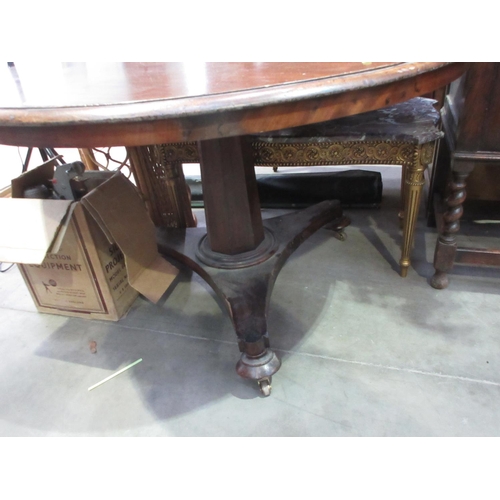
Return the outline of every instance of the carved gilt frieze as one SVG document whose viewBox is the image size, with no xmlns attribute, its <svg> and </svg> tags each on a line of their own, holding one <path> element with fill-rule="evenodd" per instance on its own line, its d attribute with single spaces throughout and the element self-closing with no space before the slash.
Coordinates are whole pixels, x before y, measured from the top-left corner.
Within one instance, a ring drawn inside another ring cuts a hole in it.
<svg viewBox="0 0 500 500">
<path fill-rule="evenodd" d="M 323 141 L 312 144 L 308 142 L 277 142 L 256 140 L 252 142 L 255 165 L 266 166 L 287 166 L 302 165 L 306 166 L 325 165 L 376 164 L 391 164 L 404 165 L 412 163 L 418 146 L 409 143 L 388 141 L 346 142 L 335 142 Z M 162 145 L 165 160 L 171 162 L 198 163 L 199 159 L 196 142 L 187 142 Z M 432 144 L 430 150 L 432 155 Z"/>
</svg>

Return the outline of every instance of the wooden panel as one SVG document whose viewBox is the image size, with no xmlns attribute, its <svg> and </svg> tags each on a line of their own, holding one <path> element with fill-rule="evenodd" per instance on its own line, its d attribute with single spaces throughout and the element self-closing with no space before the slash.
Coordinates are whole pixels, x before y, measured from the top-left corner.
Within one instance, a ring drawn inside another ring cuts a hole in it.
<svg viewBox="0 0 500 500">
<path fill-rule="evenodd" d="M 467 179 L 467 195 L 466 206 L 468 201 L 475 200 L 479 200 L 500 201 L 500 168 L 496 165 L 479 164 L 475 166 L 474 170 Z"/>
<path fill-rule="evenodd" d="M 459 119 L 459 130 L 457 140 L 457 149 L 471 151 L 498 151 L 500 143 L 500 63 L 473 63 L 467 73 L 464 90 L 465 101 Z"/>
</svg>

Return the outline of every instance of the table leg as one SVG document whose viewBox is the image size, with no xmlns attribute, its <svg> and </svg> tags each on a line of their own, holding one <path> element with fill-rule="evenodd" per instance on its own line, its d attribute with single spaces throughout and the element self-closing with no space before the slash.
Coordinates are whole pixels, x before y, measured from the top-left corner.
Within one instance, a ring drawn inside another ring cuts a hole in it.
<svg viewBox="0 0 500 500">
<path fill-rule="evenodd" d="M 337 231 L 341 231 L 350 222 L 343 216 L 339 201 L 326 201 L 301 211 L 262 221 L 254 168 L 249 144 L 242 137 L 205 141 L 199 145 L 207 229 L 200 228 L 174 229 L 158 228 L 158 246 L 162 253 L 183 263 L 196 272 L 210 285 L 220 298 L 233 323 L 241 354 L 235 370 L 240 376 L 258 381 L 264 396 L 270 393 L 270 378 L 280 368 L 280 361 L 270 347 L 267 325 L 267 312 L 274 283 L 282 267 L 290 255 L 302 242 L 325 224 L 332 222 Z"/>
<path fill-rule="evenodd" d="M 442 221 L 437 221 L 439 230 L 439 234 L 435 249 L 434 262 L 435 273 L 431 279 L 430 283 L 433 288 L 440 289 L 447 288 L 449 282 L 448 273 L 452 270 L 457 249 L 456 235 L 460 228 L 460 219 L 463 214 L 463 203 L 466 198 L 466 179 L 473 169 L 475 165 L 470 162 L 452 161 L 452 180 L 449 186 L 449 193 L 445 200 L 446 210 L 442 217 Z"/>
<path fill-rule="evenodd" d="M 400 220 L 400 226 L 403 227 L 406 202 L 406 196 L 407 198 L 406 191 L 407 187 L 406 178 L 408 168 L 408 164 L 403 164 L 401 174 L 401 190 L 400 205 L 400 209 L 398 213 L 398 216 Z"/>
<path fill-rule="evenodd" d="M 236 137 L 216 140 L 202 141 L 198 145 L 209 246 L 215 252 L 232 255 L 255 249 L 264 239 L 264 235 L 253 160 L 253 153 L 250 142 L 244 137 Z"/>
<path fill-rule="evenodd" d="M 400 262 L 400 271 L 402 277 L 406 277 L 410 263 L 410 255 L 414 240 L 414 235 L 424 182 L 424 172 L 427 165 L 421 161 L 421 154 L 420 149 L 413 163 L 406 168 L 404 174 L 404 180 L 405 184 L 403 192 L 404 205 L 403 222 L 403 235 L 402 252 Z"/>
</svg>

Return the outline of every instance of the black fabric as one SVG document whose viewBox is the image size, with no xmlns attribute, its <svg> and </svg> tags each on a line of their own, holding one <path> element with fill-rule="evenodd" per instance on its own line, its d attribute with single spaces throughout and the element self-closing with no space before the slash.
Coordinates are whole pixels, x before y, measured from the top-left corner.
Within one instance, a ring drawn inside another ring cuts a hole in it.
<svg viewBox="0 0 500 500">
<path fill-rule="evenodd" d="M 257 176 L 258 191 L 262 208 L 304 208 L 322 201 L 338 199 L 344 207 L 379 208 L 382 198 L 382 178 L 380 173 L 360 170 L 348 170 L 340 172 L 285 174 L 276 173 Z M 203 207 L 202 183 L 200 177 L 185 177 L 191 190 L 193 207 Z"/>
</svg>

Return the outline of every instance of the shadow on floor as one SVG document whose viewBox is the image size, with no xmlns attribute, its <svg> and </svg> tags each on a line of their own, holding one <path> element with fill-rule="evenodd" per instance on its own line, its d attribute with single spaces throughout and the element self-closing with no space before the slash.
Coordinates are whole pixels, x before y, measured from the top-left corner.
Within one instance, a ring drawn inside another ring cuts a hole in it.
<svg viewBox="0 0 500 500">
<path fill-rule="evenodd" d="M 84 320 L 72 318 L 40 344 L 36 350 L 36 355 L 69 363 L 113 372 L 139 358 L 143 359 L 142 363 L 131 369 L 127 376 L 131 377 L 144 406 L 158 419 L 169 419 L 194 411 L 229 396 L 233 396 L 239 399 L 252 399 L 261 398 L 256 382 L 242 379 L 234 372 L 239 355 L 237 344 L 229 318 L 216 306 L 214 293 L 207 287 L 204 295 L 196 290 L 198 309 L 206 311 L 193 314 L 188 307 L 183 307 L 193 285 L 189 276 L 184 276 L 168 300 L 156 305 L 140 299 L 126 317 L 117 323 Z M 301 295 L 298 289 L 294 295 L 294 300 L 307 303 L 308 315 L 298 316 L 280 304 L 271 301 L 272 321 L 269 325 L 271 344 L 281 345 L 286 335 L 286 346 L 292 348 L 302 341 L 324 307 L 324 301 Z M 38 427 L 43 420 L 39 416 L 26 414 L 24 425 Z M 92 392 L 102 391 L 96 395 L 99 399 L 112 389 L 103 387 Z M 97 342 L 97 354 L 90 353 L 89 344 L 91 340 Z M 280 353 L 280 359 L 286 363 L 288 353 Z M 326 298 L 328 283 L 319 295 Z M 100 422 L 94 422 L 95 431 L 99 432 Z M 70 433 L 79 430 L 67 428 Z M 119 385 L 115 383 L 113 387 L 114 392 Z M 84 398 L 84 393 L 74 397 Z M 134 422 L 135 427 L 142 422 Z"/>
</svg>

